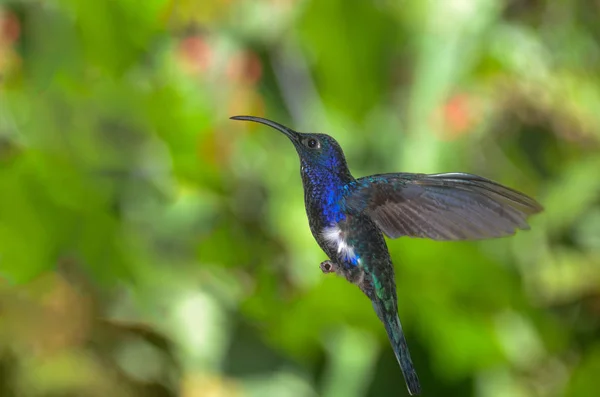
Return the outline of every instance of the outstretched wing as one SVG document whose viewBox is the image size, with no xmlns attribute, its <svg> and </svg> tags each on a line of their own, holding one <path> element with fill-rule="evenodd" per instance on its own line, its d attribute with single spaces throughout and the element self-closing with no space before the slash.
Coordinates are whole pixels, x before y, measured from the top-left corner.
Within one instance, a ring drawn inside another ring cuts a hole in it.
<svg viewBox="0 0 600 397">
<path fill-rule="evenodd" d="M 465 173 L 423 174 L 394 173 L 375 175 L 358 179 L 348 186 L 348 195 L 346 199 L 346 208 L 350 211 L 362 212 L 368 214 L 388 237 L 393 238 L 404 236 L 427 238 L 438 240 L 467 240 L 491 238 L 512 235 L 518 229 L 528 229 L 527 219 L 530 215 L 543 211 L 542 206 L 533 199 L 519 192 L 482 177 Z"/>
</svg>

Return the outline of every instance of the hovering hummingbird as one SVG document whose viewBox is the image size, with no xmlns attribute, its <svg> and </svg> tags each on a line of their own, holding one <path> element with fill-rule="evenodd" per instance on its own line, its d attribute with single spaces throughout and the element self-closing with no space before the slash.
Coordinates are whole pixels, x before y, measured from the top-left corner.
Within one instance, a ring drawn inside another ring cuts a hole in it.
<svg viewBox="0 0 600 397">
<path fill-rule="evenodd" d="M 312 235 L 329 259 L 322 262 L 319 266 L 324 273 L 335 272 L 359 287 L 370 300 L 376 313 L 384 325 L 410 394 L 420 394 L 421 388 L 398 316 L 394 270 L 384 236 L 394 239 L 404 236 L 446 241 L 453 240 L 471 240 L 500 237 L 514 234 L 517 229 L 528 229 L 527 217 L 543 210 L 542 206 L 533 199 L 519 192 L 482 177 L 464 173 L 422 174 L 402 173 L 379 174 L 355 179 L 350 173 L 341 146 L 331 137 L 324 134 L 297 132 L 271 120 L 250 116 L 235 116 L 230 119 L 261 123 L 280 131 L 291 140 L 300 158 L 306 210 Z"/>
</svg>

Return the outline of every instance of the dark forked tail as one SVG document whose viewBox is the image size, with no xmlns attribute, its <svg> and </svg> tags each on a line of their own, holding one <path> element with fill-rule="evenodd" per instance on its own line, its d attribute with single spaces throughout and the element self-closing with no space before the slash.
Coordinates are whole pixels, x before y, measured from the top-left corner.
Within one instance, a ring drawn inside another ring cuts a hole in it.
<svg viewBox="0 0 600 397">
<path fill-rule="evenodd" d="M 374 303 L 372 304 L 384 325 L 394 352 L 401 369 L 410 395 L 418 395 L 422 392 L 419 380 L 411 359 L 410 354 L 400 321 L 397 313 L 386 309 L 383 302 Z"/>
</svg>

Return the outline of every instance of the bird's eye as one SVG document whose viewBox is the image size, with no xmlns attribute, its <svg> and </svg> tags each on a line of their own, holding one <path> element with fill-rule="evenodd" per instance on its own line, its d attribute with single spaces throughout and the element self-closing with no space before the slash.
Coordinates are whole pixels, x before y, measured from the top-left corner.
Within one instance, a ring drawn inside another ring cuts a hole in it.
<svg viewBox="0 0 600 397">
<path fill-rule="evenodd" d="M 320 146 L 320 144 L 318 140 L 314 138 L 308 138 L 305 142 L 305 144 L 308 148 L 313 149 L 318 149 Z"/>
</svg>

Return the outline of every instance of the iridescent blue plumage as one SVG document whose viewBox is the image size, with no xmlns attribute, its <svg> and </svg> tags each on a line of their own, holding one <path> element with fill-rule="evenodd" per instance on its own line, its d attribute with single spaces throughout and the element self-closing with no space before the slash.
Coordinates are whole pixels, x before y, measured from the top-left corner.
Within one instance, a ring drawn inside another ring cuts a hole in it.
<svg viewBox="0 0 600 397">
<path fill-rule="evenodd" d="M 299 133 L 272 121 L 250 116 L 236 116 L 231 119 L 253 121 L 268 125 L 280 131 L 291 140 L 300 158 L 306 210 L 311 231 L 317 242 L 330 259 L 320 264 L 324 273 L 335 272 L 360 288 L 371 299 L 375 312 L 383 323 L 405 379 L 409 393 L 413 395 L 420 393 L 420 384 L 414 368 L 398 316 L 394 270 L 383 234 L 391 238 L 405 236 L 447 240 L 479 239 L 511 235 L 518 229 L 528 228 L 526 217 L 541 211 L 542 207 L 534 200 L 521 193 L 475 175 L 456 173 L 430 175 L 401 173 L 376 175 L 355 179 L 349 172 L 343 152 L 338 143 L 329 135 Z"/>
</svg>

